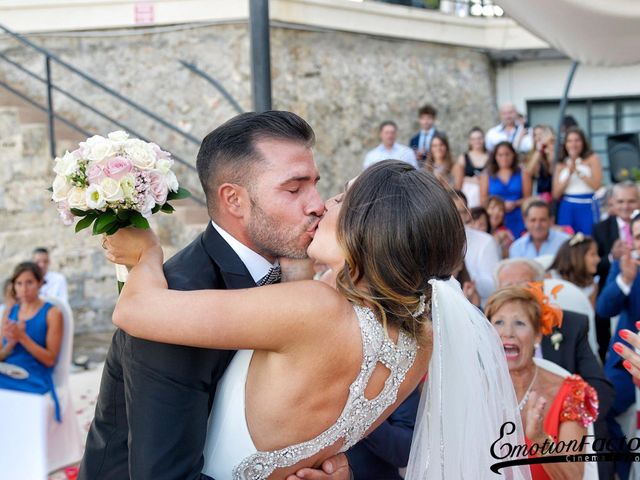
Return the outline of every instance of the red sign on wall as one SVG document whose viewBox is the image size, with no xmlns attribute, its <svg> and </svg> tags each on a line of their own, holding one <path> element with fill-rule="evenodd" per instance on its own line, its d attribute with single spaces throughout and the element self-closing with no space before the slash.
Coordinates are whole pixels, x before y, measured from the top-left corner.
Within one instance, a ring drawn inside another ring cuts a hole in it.
<svg viewBox="0 0 640 480">
<path fill-rule="evenodd" d="M 153 24 L 155 20 L 154 5 L 152 2 L 139 2 L 134 4 L 134 23 L 137 25 L 142 25 Z"/>
</svg>

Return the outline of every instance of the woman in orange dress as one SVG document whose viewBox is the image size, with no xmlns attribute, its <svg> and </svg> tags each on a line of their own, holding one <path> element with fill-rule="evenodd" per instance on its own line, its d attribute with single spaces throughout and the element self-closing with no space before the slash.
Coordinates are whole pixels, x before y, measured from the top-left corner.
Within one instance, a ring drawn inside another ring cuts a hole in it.
<svg viewBox="0 0 640 480">
<path fill-rule="evenodd" d="M 598 412 L 597 392 L 578 375 L 571 375 L 565 378 L 540 367 L 534 361 L 535 353 L 543 336 L 551 333 L 553 327 L 561 323 L 563 312 L 550 306 L 542 290 L 542 284 L 530 284 L 529 287 L 512 286 L 497 291 L 489 298 L 484 311 L 498 332 L 502 341 L 520 409 L 530 456 L 581 454 L 587 452 L 561 449 L 575 439 L 578 446 L 587 432 L 587 427 L 596 420 Z M 583 477 L 585 464 L 579 463 L 562 463 L 531 464 L 532 480 L 538 480 L 571 478 L 578 479 Z"/>
</svg>

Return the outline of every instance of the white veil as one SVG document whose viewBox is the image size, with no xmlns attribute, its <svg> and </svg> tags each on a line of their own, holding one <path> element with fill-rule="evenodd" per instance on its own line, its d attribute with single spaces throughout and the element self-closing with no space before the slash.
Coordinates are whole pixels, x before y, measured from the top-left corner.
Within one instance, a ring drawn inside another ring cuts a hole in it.
<svg viewBox="0 0 640 480">
<path fill-rule="evenodd" d="M 518 480 L 531 478 L 528 465 L 504 468 L 497 475 L 490 468 L 493 464 L 522 458 L 517 456 L 498 459 L 491 455 L 492 445 L 497 456 L 502 457 L 509 453 L 509 446 L 524 445 L 524 436 L 513 385 L 510 377 L 502 344 L 494 328 L 480 311 L 467 301 L 457 281 L 452 278 L 446 281 L 431 279 L 432 293 L 433 350 L 427 381 L 423 390 L 418 410 L 406 480 L 454 480 L 503 478 Z M 514 426 L 502 428 L 506 422 L 513 422 Z"/>
</svg>

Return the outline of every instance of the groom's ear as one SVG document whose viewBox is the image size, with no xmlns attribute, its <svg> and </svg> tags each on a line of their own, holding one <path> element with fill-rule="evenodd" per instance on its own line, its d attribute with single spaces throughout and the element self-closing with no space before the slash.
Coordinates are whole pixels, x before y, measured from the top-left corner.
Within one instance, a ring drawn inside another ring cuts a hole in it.
<svg viewBox="0 0 640 480">
<path fill-rule="evenodd" d="M 225 183 L 218 188 L 218 200 L 219 210 L 237 218 L 242 218 L 246 216 L 250 207 L 248 193 L 245 188 L 237 184 Z"/>
</svg>

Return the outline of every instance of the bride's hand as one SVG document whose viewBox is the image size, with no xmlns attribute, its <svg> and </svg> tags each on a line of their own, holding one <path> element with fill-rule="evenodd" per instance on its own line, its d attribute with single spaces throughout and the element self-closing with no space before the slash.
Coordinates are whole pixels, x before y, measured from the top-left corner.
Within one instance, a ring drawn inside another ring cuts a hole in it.
<svg viewBox="0 0 640 480">
<path fill-rule="evenodd" d="M 155 247 L 160 247 L 159 239 L 151 229 L 141 229 L 133 227 L 128 227 L 117 231 L 114 235 L 105 236 L 102 244 L 106 251 L 106 258 L 113 263 L 124 265 L 131 267 L 136 265 L 145 251 Z"/>
</svg>

